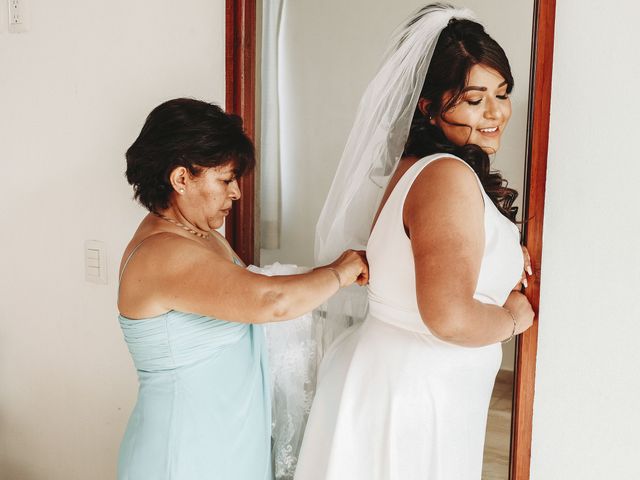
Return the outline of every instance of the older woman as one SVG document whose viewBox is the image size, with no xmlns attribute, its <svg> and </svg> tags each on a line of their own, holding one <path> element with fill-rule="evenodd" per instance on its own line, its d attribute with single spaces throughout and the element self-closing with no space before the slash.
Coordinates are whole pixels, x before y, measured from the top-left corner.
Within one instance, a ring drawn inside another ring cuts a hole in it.
<svg viewBox="0 0 640 480">
<path fill-rule="evenodd" d="M 270 403 L 262 323 L 294 318 L 316 307 L 343 286 L 366 283 L 368 272 L 361 253 L 348 251 L 331 264 L 303 275 L 268 277 L 248 272 L 220 233 L 216 232 L 240 195 L 237 179 L 254 165 L 253 146 L 242 130 L 240 119 L 211 104 L 191 99 L 175 99 L 158 106 L 148 117 L 138 138 L 127 152 L 127 178 L 137 198 L 150 212 L 142 221 L 124 253 L 120 271 L 119 320 L 140 378 L 139 396 L 121 445 L 118 470 L 120 480 L 179 479 L 270 479 Z"/>
</svg>

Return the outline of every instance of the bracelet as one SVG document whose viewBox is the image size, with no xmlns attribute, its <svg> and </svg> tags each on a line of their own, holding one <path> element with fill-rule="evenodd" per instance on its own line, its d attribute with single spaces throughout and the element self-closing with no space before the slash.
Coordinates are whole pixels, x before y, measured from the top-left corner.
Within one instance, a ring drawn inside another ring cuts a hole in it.
<svg viewBox="0 0 640 480">
<path fill-rule="evenodd" d="M 511 317 L 513 321 L 513 329 L 511 334 L 510 337 L 505 340 L 501 341 L 502 344 L 508 343 L 510 341 L 514 338 L 516 329 L 516 319 L 512 312 L 506 309 L 505 309 L 509 314 Z"/>
<path fill-rule="evenodd" d="M 329 267 L 324 267 L 328 270 L 332 272 L 335 276 L 338 282 L 340 288 L 342 287 L 342 283 L 341 278 L 339 273 L 335 268 Z"/>
</svg>

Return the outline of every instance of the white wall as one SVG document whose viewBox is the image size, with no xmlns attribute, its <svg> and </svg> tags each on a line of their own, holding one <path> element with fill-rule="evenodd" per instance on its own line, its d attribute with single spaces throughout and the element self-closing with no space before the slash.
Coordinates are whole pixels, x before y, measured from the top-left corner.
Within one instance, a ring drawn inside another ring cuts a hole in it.
<svg viewBox="0 0 640 480">
<path fill-rule="evenodd" d="M 640 182 L 640 165 L 637 142 L 640 119 L 640 97 L 637 93 L 640 74 L 640 32 L 637 27 L 640 7 L 635 0 L 620 0 L 613 8 L 603 2 L 563 1 L 557 3 L 550 144 L 548 164 L 542 273 L 538 360 L 533 423 L 532 480 L 570 480 L 639 479 L 640 425 L 640 347 L 640 255 L 639 251 L 640 217 L 637 193 Z"/>
<path fill-rule="evenodd" d="M 111 479 L 115 477 L 117 449 L 137 392 L 137 378 L 116 319 L 116 272 L 121 252 L 144 212 L 131 201 L 131 190 L 124 178 L 124 152 L 137 135 L 148 112 L 160 102 L 178 96 L 190 96 L 216 102 L 224 102 L 224 1 L 200 0 L 127 2 L 123 0 L 104 2 L 28 0 L 29 32 L 9 35 L 7 25 L 7 2 L 0 3 L 0 150 L 2 177 L 0 281 L 0 478 L 4 480 Z M 84 239 L 99 239 L 108 245 L 109 285 L 97 285 L 84 282 Z"/>
</svg>

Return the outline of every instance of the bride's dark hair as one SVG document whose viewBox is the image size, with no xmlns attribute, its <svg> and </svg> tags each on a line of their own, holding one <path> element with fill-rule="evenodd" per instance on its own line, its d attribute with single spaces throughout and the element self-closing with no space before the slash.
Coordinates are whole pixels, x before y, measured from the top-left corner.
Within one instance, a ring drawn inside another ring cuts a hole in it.
<svg viewBox="0 0 640 480">
<path fill-rule="evenodd" d="M 430 101 L 428 112 L 429 116 L 438 116 L 445 122 L 443 115 L 457 103 L 466 85 L 470 69 L 475 65 L 480 64 L 495 70 L 503 76 L 507 83 L 507 93 L 511 93 L 514 83 L 509 63 L 504 51 L 497 42 L 486 33 L 482 25 L 472 21 L 452 19 L 439 36 L 420 96 Z M 491 171 L 489 155 L 476 144 L 456 145 L 448 140 L 440 128 L 430 123 L 428 118 L 416 107 L 409 135 L 404 151 L 404 155 L 423 157 L 435 153 L 450 153 L 462 159 L 471 166 L 478 176 L 487 194 L 496 206 L 506 217 L 515 222 L 517 207 L 512 205 L 518 194 L 517 190 L 507 187 L 507 182 L 498 171 Z M 443 104 L 445 93 L 448 100 Z"/>
</svg>

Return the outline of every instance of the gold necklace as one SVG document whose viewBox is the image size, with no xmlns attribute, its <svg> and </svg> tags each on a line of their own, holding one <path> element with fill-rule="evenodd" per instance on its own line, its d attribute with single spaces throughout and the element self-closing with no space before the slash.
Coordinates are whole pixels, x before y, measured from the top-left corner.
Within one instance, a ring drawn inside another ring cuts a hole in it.
<svg viewBox="0 0 640 480">
<path fill-rule="evenodd" d="M 173 219 L 158 213 L 154 212 L 154 215 L 158 216 L 158 217 L 179 227 L 190 233 L 195 235 L 201 238 L 206 239 L 210 236 L 209 235 L 201 233 L 177 221 Z"/>
</svg>

